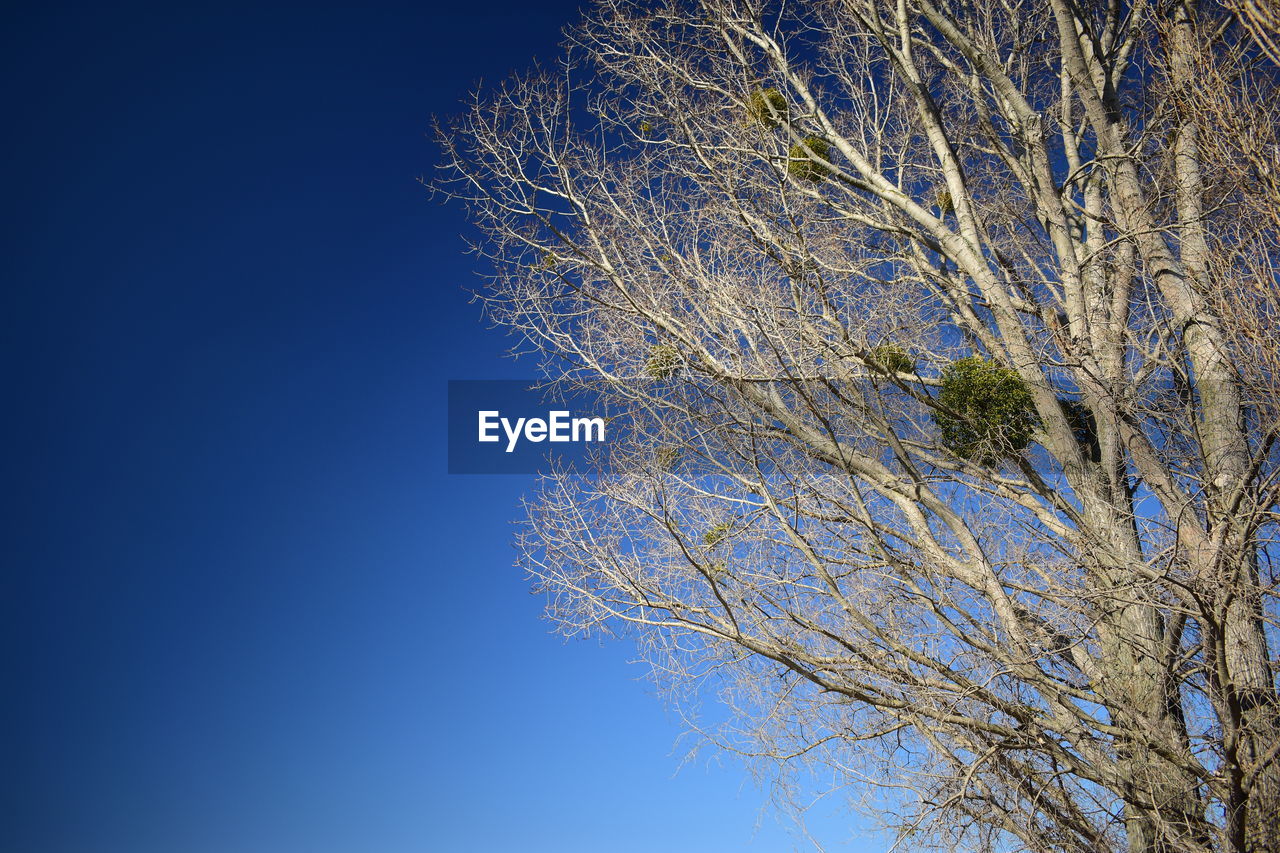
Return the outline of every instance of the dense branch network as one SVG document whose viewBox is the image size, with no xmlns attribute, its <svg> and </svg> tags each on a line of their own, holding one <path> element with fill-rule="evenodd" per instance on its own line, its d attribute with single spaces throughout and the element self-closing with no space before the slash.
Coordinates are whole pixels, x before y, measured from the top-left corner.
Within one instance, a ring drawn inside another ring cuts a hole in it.
<svg viewBox="0 0 1280 853">
<path fill-rule="evenodd" d="M 1276 576 L 1271 561 L 1277 493 L 1277 187 L 1275 70 L 1225 9 L 1208 4 L 837 0 L 772 5 L 712 0 L 653 4 L 606 2 L 571 36 L 564 61 L 481 95 L 467 114 L 439 131 L 448 164 L 439 188 L 468 202 L 486 238 L 475 248 L 496 270 L 486 297 L 493 315 L 545 353 L 553 377 L 595 392 L 617 414 L 611 447 L 590 472 L 559 471 L 531 506 L 521 552 L 565 632 L 633 628 L 664 685 L 715 690 L 736 712 L 707 738 L 778 769 L 826 766 L 840 785 L 876 786 L 904 845 L 1087 851 L 1277 850 Z"/>
</svg>

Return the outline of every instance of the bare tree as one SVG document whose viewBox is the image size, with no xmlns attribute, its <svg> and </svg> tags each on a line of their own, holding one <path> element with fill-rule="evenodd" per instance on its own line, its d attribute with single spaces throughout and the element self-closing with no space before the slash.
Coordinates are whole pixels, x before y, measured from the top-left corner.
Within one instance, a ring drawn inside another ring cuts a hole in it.
<svg viewBox="0 0 1280 853">
<path fill-rule="evenodd" d="M 822 774 L 855 797 L 871 796 L 907 846 L 1050 851 L 1276 851 L 1280 793 L 1274 536 L 1280 457 L 1276 74 L 1227 8 L 1209 3 L 1042 0 L 801 0 L 789 3 L 606 0 L 570 37 L 564 59 L 479 96 L 468 113 L 439 130 L 448 161 L 440 189 L 469 203 L 495 273 L 486 294 L 492 314 L 545 353 L 550 375 L 595 390 L 616 412 L 610 450 L 590 472 L 559 471 L 531 507 L 521 554 L 566 633 L 633 628 L 665 686 L 714 691 L 735 713 L 705 736 L 780 773 Z"/>
</svg>

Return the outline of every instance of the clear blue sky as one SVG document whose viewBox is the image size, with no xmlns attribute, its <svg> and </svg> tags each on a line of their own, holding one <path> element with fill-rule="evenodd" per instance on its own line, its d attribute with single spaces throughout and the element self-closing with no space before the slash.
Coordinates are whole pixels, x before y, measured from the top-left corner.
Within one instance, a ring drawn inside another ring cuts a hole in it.
<svg viewBox="0 0 1280 853">
<path fill-rule="evenodd" d="M 508 545 L 527 477 L 447 477 L 444 452 L 445 380 L 524 375 L 467 297 L 474 262 L 461 254 L 462 212 L 430 202 L 414 179 L 434 165 L 428 116 L 453 111 L 470 86 L 553 54 L 560 27 L 575 17 L 575 3 L 394 3 L 290 6 L 273 4 L 31 4 L 7 9 L 0 58 L 4 110 L 3 365 L 7 425 L 5 543 L 0 611 L 4 674 L 0 850 L 16 853 L 408 853 L 418 851 L 792 850 L 794 840 L 769 816 L 754 830 L 762 795 L 735 768 L 678 767 L 672 752 L 678 730 L 620 644 L 567 643 L 550 634 Z M 822 822 L 823 840 L 847 838 L 852 821 Z M 884 850 L 884 842 L 835 849 Z"/>
</svg>

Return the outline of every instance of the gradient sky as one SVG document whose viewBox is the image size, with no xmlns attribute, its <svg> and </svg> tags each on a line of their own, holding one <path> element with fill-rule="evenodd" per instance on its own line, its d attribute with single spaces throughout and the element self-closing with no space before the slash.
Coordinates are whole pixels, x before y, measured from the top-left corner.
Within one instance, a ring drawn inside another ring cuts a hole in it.
<svg viewBox="0 0 1280 853">
<path fill-rule="evenodd" d="M 475 261 L 461 254 L 462 211 L 430 201 L 415 180 L 435 164 L 428 117 L 451 112 L 473 84 L 550 56 L 577 3 L 394 4 L 30 5 L 8 8 L 0 50 L 5 111 L 4 379 L 7 399 L 6 534 L 0 626 L 4 671 L 0 849 L 17 853 L 408 853 L 415 851 L 791 850 L 796 839 L 760 808 L 764 797 L 735 764 L 678 766 L 677 726 L 620 643 L 568 642 L 551 635 L 508 544 L 530 477 L 447 477 L 443 434 L 446 379 L 527 376 L 503 354 L 512 342 L 486 325 L 468 297 Z M 841 816 L 816 822 L 816 835 L 837 850 L 885 850 L 885 842 L 850 842 L 855 821 Z"/>
</svg>

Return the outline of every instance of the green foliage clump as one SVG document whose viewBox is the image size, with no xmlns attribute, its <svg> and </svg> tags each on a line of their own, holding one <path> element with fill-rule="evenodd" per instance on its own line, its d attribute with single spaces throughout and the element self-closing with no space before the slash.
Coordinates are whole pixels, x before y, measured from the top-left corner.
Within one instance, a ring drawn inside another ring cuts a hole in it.
<svg viewBox="0 0 1280 853">
<path fill-rule="evenodd" d="M 645 374 L 655 379 L 665 379 L 671 377 L 679 367 L 681 362 L 680 354 L 674 346 L 667 344 L 658 344 L 651 348 L 649 359 L 644 368 Z"/>
<path fill-rule="evenodd" d="M 872 349 L 865 359 L 869 367 L 884 373 L 909 373 L 914 371 L 915 365 L 914 361 L 904 349 L 896 344 L 887 343 L 878 345 Z"/>
<path fill-rule="evenodd" d="M 789 174 L 799 179 L 813 181 L 819 181 L 830 174 L 830 167 L 824 164 L 830 162 L 830 145 L 827 140 L 816 136 L 807 136 L 802 143 L 795 143 L 790 147 L 787 167 Z"/>
<path fill-rule="evenodd" d="M 958 457 L 989 463 L 1018 452 L 1028 446 L 1037 423 L 1031 394 L 1019 375 L 1014 371 L 982 358 L 974 356 L 958 360 L 943 369 L 938 402 L 943 408 L 934 412 L 934 419 L 940 429 L 942 444 Z"/>
<path fill-rule="evenodd" d="M 728 537 L 732 530 L 732 525 L 728 522 L 721 522 L 708 529 L 704 535 L 704 545 L 710 548 L 714 547 L 722 542 Z"/>
<path fill-rule="evenodd" d="M 775 128 L 788 119 L 789 111 L 788 104 L 784 95 L 776 88 L 771 88 L 753 90 L 748 100 L 747 111 L 752 121 L 767 128 Z"/>
<path fill-rule="evenodd" d="M 655 466 L 661 470 L 668 470 L 675 466 L 682 454 L 681 448 L 677 446 L 665 446 L 657 449 L 654 454 L 653 459 Z"/>
</svg>

